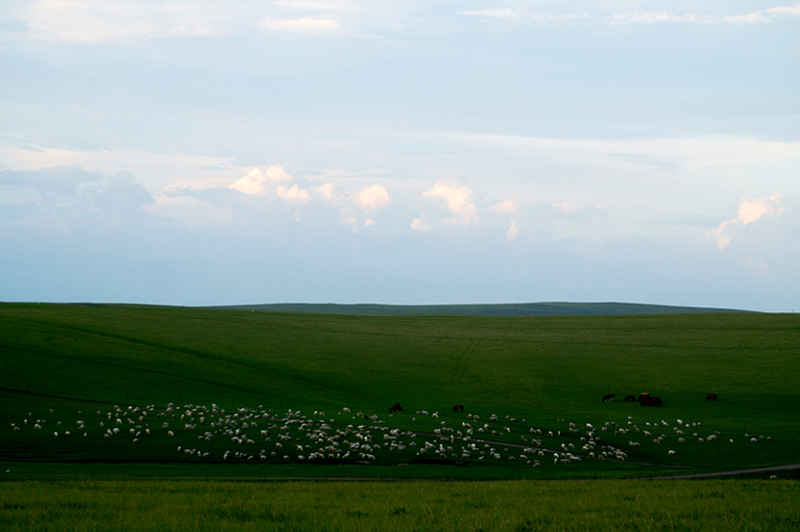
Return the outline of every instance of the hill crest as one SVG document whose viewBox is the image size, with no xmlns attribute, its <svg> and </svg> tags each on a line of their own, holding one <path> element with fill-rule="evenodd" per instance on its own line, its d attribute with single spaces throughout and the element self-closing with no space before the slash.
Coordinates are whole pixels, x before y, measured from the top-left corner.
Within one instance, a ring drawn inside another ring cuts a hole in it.
<svg viewBox="0 0 800 532">
<path fill-rule="evenodd" d="M 292 312 L 326 314 L 379 315 L 460 315 L 535 316 L 628 315 L 649 314 L 728 313 L 750 312 L 736 309 L 678 306 L 609 302 L 578 303 L 570 302 L 542 302 L 538 303 L 425 305 L 391 305 L 385 304 L 285 303 L 223 306 L 214 308 L 268 312 Z"/>
</svg>

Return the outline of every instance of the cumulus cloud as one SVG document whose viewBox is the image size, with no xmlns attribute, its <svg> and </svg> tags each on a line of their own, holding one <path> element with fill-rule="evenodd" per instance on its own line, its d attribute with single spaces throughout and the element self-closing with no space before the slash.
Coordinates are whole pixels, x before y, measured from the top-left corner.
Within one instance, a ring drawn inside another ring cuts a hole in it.
<svg viewBox="0 0 800 532">
<path fill-rule="evenodd" d="M 734 235 L 736 230 L 756 221 L 767 215 L 776 215 L 788 213 L 789 209 L 781 206 L 781 193 L 776 193 L 770 196 L 759 198 L 754 198 L 744 197 L 740 200 L 736 217 L 722 222 L 718 227 L 709 233 L 709 236 L 715 239 L 720 250 L 725 249 L 730 243 Z"/>
<path fill-rule="evenodd" d="M 474 190 L 468 186 L 459 186 L 440 181 L 429 190 L 423 193 L 423 197 L 428 198 L 438 198 L 444 201 L 447 208 L 455 217 L 451 219 L 442 220 L 444 224 L 459 224 L 468 225 L 476 223 L 480 220 L 477 215 L 478 208 L 473 201 Z"/>
<path fill-rule="evenodd" d="M 333 200 L 336 192 L 336 186 L 332 183 L 328 183 L 325 185 L 321 186 L 316 189 L 325 199 L 329 200 Z"/>
<path fill-rule="evenodd" d="M 329 201 L 333 200 L 333 198 L 336 193 L 336 186 L 332 183 L 328 183 L 320 187 L 317 187 L 317 191 L 322 195 L 322 197 Z"/>
<path fill-rule="evenodd" d="M 294 179 L 279 165 L 271 165 L 264 173 L 258 168 L 253 169 L 246 175 L 238 179 L 228 186 L 229 189 L 236 190 L 245 194 L 258 195 L 265 195 L 268 190 L 265 185 L 277 181 L 290 181 Z"/>
<path fill-rule="evenodd" d="M 31 171 L 6 170 L 0 172 L 0 183 L 8 197 L 26 198 L 42 205 L 48 204 L 60 208 L 65 208 L 75 205 L 81 205 L 92 209 L 106 211 L 134 210 L 153 201 L 152 197 L 130 172 L 121 172 L 111 175 L 66 165 Z M 18 192 L 28 190 L 34 194 L 21 194 Z"/>
<path fill-rule="evenodd" d="M 118 172 L 111 175 L 71 166 L 60 166 L 32 171 L 4 170 L 0 174 L 0 227 L 26 227 L 67 234 L 83 231 L 89 233 L 111 231 L 115 228 L 141 226 L 146 218 L 146 210 L 155 200 L 130 172 Z"/>
<path fill-rule="evenodd" d="M 489 208 L 490 211 L 500 214 L 508 215 L 517 213 L 520 209 L 519 202 L 512 200 L 507 200 L 500 202 Z"/>
<path fill-rule="evenodd" d="M 380 185 L 372 185 L 372 186 L 365 188 L 358 192 L 357 199 L 359 205 L 366 211 L 373 211 L 388 205 L 391 201 L 387 189 Z"/>
<path fill-rule="evenodd" d="M 310 200 L 310 194 L 305 190 L 299 188 L 297 184 L 295 184 L 288 188 L 286 185 L 281 185 L 277 187 L 276 191 L 279 197 L 287 201 L 298 203 L 303 203 Z"/>
<path fill-rule="evenodd" d="M 340 215 L 340 223 L 356 231 L 363 227 L 368 227 L 378 222 L 370 215 L 392 203 L 388 190 L 382 185 L 372 185 L 353 192 L 340 191 L 333 183 L 328 183 L 315 190 L 327 201 L 338 208 Z"/>
<path fill-rule="evenodd" d="M 93 205 L 107 211 L 132 210 L 152 203 L 153 199 L 141 184 L 137 183 L 133 175 L 129 172 L 119 172 L 103 183 L 94 193 Z"/>
</svg>

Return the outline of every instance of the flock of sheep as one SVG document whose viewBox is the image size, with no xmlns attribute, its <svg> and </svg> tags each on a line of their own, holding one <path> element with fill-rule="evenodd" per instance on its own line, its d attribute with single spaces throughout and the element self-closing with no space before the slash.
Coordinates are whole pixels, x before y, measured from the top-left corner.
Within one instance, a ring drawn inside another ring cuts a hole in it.
<svg viewBox="0 0 800 532">
<path fill-rule="evenodd" d="M 119 407 L 82 414 L 68 421 L 51 410 L 48 415 L 28 415 L 10 427 L 22 437 L 30 431 L 49 433 L 55 438 L 102 438 L 140 446 L 171 443 L 183 459 L 215 461 L 260 461 L 346 463 L 472 462 L 477 460 L 514 462 L 523 466 L 538 467 L 545 463 L 569 464 L 587 460 L 646 460 L 653 456 L 671 456 L 680 453 L 681 446 L 691 442 L 707 444 L 719 441 L 736 442 L 731 438 L 722 438 L 719 432 L 709 431 L 696 422 L 674 421 L 635 422 L 631 415 L 623 422 L 608 421 L 602 424 L 576 423 L 558 419 L 554 428 L 532 427 L 526 420 L 492 414 L 483 419 L 475 414 L 442 415 L 422 410 L 402 416 L 404 428 L 391 428 L 388 423 L 399 419 L 385 419 L 344 408 L 332 417 L 318 410 L 308 414 L 291 410 L 280 413 L 262 407 L 227 410 L 216 405 L 169 405 L 159 409 L 153 405 Z M 740 441 L 755 443 L 772 438 L 747 434 Z M 643 444 L 649 449 L 647 453 L 640 452 Z M 408 430 L 414 425 L 420 430 Z"/>
</svg>

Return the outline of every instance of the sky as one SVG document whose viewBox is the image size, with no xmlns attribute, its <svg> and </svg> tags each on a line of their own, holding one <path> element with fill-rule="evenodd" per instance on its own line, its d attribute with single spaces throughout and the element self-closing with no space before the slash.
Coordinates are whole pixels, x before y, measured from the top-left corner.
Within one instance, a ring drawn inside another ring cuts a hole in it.
<svg viewBox="0 0 800 532">
<path fill-rule="evenodd" d="M 782 311 L 800 310 L 800 3 L 776 0 L 610 1 L 337 0 L 211 1 L 4 0 L 0 6 L 0 301 L 145 303 L 189 306 L 291 302 L 426 304 L 612 301 Z"/>
</svg>

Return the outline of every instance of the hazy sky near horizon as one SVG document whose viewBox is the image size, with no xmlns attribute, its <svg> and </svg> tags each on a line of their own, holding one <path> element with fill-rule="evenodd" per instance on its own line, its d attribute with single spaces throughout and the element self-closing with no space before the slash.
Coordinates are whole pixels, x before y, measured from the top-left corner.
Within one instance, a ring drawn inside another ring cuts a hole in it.
<svg viewBox="0 0 800 532">
<path fill-rule="evenodd" d="M 559 301 L 618 301 L 788 311 L 800 306 L 800 3 L 765 0 L 652 1 L 642 0 L 579 1 L 365 0 L 184 1 L 5 0 L 0 13 L 0 301 L 119 302 L 194 305 L 296 302 L 427 304 Z"/>
</svg>

